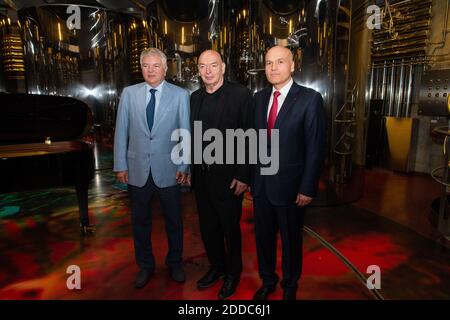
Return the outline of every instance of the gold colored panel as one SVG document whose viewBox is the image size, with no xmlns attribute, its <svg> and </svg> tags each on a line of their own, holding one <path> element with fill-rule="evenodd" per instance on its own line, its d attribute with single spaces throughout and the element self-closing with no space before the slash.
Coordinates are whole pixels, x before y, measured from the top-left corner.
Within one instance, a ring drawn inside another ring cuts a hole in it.
<svg viewBox="0 0 450 320">
<path fill-rule="evenodd" d="M 407 172 L 409 171 L 409 162 L 411 154 L 411 143 L 413 136 L 413 131 L 415 119 L 409 118 L 386 117 L 386 128 L 388 141 L 388 145 L 390 157 L 390 166 L 392 170 Z"/>
<path fill-rule="evenodd" d="M 386 117 L 386 128 L 389 150 L 389 154 L 391 169 L 398 171 L 409 172 L 409 163 L 411 156 L 411 150 L 413 135 L 414 125 L 416 119 L 410 118 L 406 118 Z"/>
</svg>

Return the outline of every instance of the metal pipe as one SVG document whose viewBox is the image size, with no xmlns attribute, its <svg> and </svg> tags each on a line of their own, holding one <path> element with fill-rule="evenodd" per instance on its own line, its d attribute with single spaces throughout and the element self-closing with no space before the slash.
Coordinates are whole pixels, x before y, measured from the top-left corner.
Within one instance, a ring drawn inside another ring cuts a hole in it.
<svg viewBox="0 0 450 320">
<path fill-rule="evenodd" d="M 392 7 L 397 7 L 405 4 L 406 2 L 409 5 L 411 5 L 415 3 L 425 3 L 425 1 L 419 0 L 414 1 L 410 0 L 403 0 L 405 1 L 400 1 L 396 3 L 392 4 L 389 5 Z M 432 1 L 428 1 L 429 3 Z"/>
<path fill-rule="evenodd" d="M 414 21 L 422 22 L 427 20 L 432 16 L 430 7 L 426 7 L 422 8 L 412 8 L 407 11 L 405 10 L 406 15 L 399 19 L 394 20 L 394 26 L 396 30 L 399 26 L 404 26 L 408 24 L 413 24 L 416 22 Z"/>
<path fill-rule="evenodd" d="M 427 30 L 421 31 L 413 30 L 417 33 L 413 34 L 409 34 L 399 37 L 395 39 L 378 39 L 373 41 L 374 46 L 375 45 L 380 45 L 392 43 L 392 42 L 397 43 L 400 41 L 410 40 L 407 42 L 412 42 L 415 40 L 428 37 L 428 33 Z"/>
<path fill-rule="evenodd" d="M 390 84 L 389 97 L 388 115 L 391 116 L 393 113 L 394 95 L 395 75 L 395 71 L 396 67 L 393 66 L 391 70 Z"/>
<path fill-rule="evenodd" d="M 370 77 L 369 92 L 369 99 L 370 101 L 373 97 L 373 92 L 374 76 L 375 70 L 372 69 L 370 73 Z"/>
<path fill-rule="evenodd" d="M 425 59 L 425 55 L 419 56 L 414 55 L 412 56 L 405 56 L 401 58 L 408 62 L 408 64 L 422 64 L 428 60 Z M 373 67 L 376 68 L 383 68 L 385 63 L 386 63 L 387 66 L 391 66 L 393 65 L 397 66 L 401 64 L 399 60 L 395 60 L 394 63 L 392 63 L 392 61 L 385 60 L 381 61 L 381 60 L 374 62 L 373 63 Z"/>
<path fill-rule="evenodd" d="M 431 21 L 429 21 L 432 16 L 431 13 L 425 13 L 419 17 L 415 17 L 414 19 L 402 20 L 396 22 L 394 26 L 395 27 L 395 31 L 408 32 L 411 30 L 415 29 L 418 27 L 425 27 L 429 25 Z M 382 29 L 374 29 L 374 37 L 378 37 L 378 36 L 386 34 L 390 34 L 389 30 L 386 28 Z"/>
<path fill-rule="evenodd" d="M 387 115 L 388 110 L 387 106 L 390 94 L 388 84 L 389 84 L 390 74 L 391 76 L 390 68 L 387 68 L 386 71 L 385 87 L 381 89 L 384 89 L 384 93 L 382 109 L 382 113 L 383 115 Z M 384 84 L 385 83 L 380 84 L 383 86 Z"/>
<path fill-rule="evenodd" d="M 413 70 L 414 66 L 415 65 L 411 64 L 409 66 L 409 71 L 408 88 L 407 93 L 406 108 L 405 113 L 408 118 L 410 115 L 410 108 L 412 91 L 413 79 L 413 74 L 414 76 Z"/>
<path fill-rule="evenodd" d="M 422 53 L 424 52 L 410 51 L 412 52 L 397 53 L 378 55 L 373 55 L 372 58 L 376 65 L 376 67 L 380 67 L 384 66 L 382 64 L 384 60 L 397 60 L 400 58 L 405 58 L 405 59 L 409 57 L 409 54 L 415 54 L 416 57 L 422 57 L 426 56 Z M 398 61 L 393 63 L 391 62 L 387 64 L 391 65 L 395 65 L 397 66 L 401 64 Z M 431 60 L 426 60 L 429 61 Z"/>
<path fill-rule="evenodd" d="M 415 14 L 425 12 L 427 11 L 430 12 L 431 7 L 429 3 L 423 3 L 403 8 L 404 10 L 401 11 L 407 11 L 408 15 L 405 17 L 403 18 L 408 19 L 413 19 Z"/>
<path fill-rule="evenodd" d="M 399 20 L 394 23 L 395 29 L 398 30 L 407 30 L 410 24 L 414 28 L 418 23 L 421 27 L 422 26 L 426 23 L 428 23 L 428 21 L 432 16 L 431 12 L 428 12 L 424 10 L 425 11 L 420 11 L 418 15 L 413 17 L 414 18 L 404 18 L 403 20 Z M 384 28 L 385 29 L 374 29 L 375 36 L 376 35 L 385 33 L 389 33 L 388 29 Z"/>
<path fill-rule="evenodd" d="M 388 44 L 392 43 L 397 44 L 403 44 L 399 41 L 405 41 L 409 43 L 412 42 L 416 41 L 421 40 L 425 42 L 427 40 L 428 36 L 427 30 L 429 27 L 427 26 L 424 30 L 420 30 L 416 28 L 412 29 L 405 33 L 397 36 L 394 40 L 394 38 L 386 38 L 389 36 L 377 37 L 379 38 L 374 38 L 373 41 L 374 46 L 381 46 L 384 44 Z M 410 34 L 413 33 L 415 34 Z"/>
<path fill-rule="evenodd" d="M 373 80 L 371 84 L 372 88 L 372 99 L 379 99 L 380 95 L 379 78 L 379 70 L 375 69 L 370 69 L 371 74 L 373 74 L 374 75 Z"/>
<path fill-rule="evenodd" d="M 405 48 L 412 46 L 416 46 L 421 43 L 424 47 L 426 45 L 425 40 L 426 42 L 427 37 L 424 33 L 424 35 L 419 37 L 415 37 L 414 39 L 407 41 L 402 41 L 400 38 L 399 40 L 403 42 L 398 43 L 393 41 L 392 40 L 393 44 L 381 45 L 377 47 L 374 48 L 375 51 L 382 51 Z"/>
<path fill-rule="evenodd" d="M 373 98 L 378 99 L 379 99 L 380 95 L 379 78 L 380 77 L 379 74 L 379 70 L 376 70 L 375 75 L 374 83 L 375 89 L 375 97 Z"/>
<path fill-rule="evenodd" d="M 424 31 L 429 30 L 430 23 L 428 21 L 426 22 L 419 22 L 414 26 L 404 26 L 401 28 L 396 29 L 397 32 L 402 34 L 406 34 L 417 31 Z M 373 39 L 376 40 L 381 40 L 386 38 L 387 37 L 391 37 L 388 31 L 384 31 L 382 32 L 378 32 L 373 34 Z"/>
<path fill-rule="evenodd" d="M 208 3 L 208 13 L 209 33 L 209 41 L 214 41 L 218 36 L 218 1 L 214 0 L 209 0 Z"/>
<path fill-rule="evenodd" d="M 384 63 L 383 72 L 382 81 L 381 85 L 382 85 L 381 99 L 383 99 L 384 100 L 386 92 L 386 88 L 387 84 L 386 79 L 387 73 L 386 64 L 386 60 Z"/>
<path fill-rule="evenodd" d="M 406 113 L 406 102 L 408 98 L 408 91 L 409 73 L 409 64 L 404 63 L 404 70 L 403 89 L 402 98 L 401 111 L 402 117 L 408 117 L 408 115 Z"/>
<path fill-rule="evenodd" d="M 406 50 L 399 50 L 392 52 L 388 52 L 377 54 L 376 53 L 372 54 L 372 59 L 376 60 L 380 60 L 384 59 L 385 60 L 392 59 L 394 60 L 399 58 L 399 55 L 404 54 L 418 53 L 424 55 L 423 51 L 426 47 L 420 47 L 418 48 L 414 48 Z"/>
<path fill-rule="evenodd" d="M 398 91 L 396 92 L 397 96 L 396 116 L 397 117 L 401 117 L 402 115 L 401 110 L 403 99 L 403 91 L 404 71 L 404 61 L 402 58 L 402 62 L 400 68 L 400 76 L 398 86 Z"/>
<path fill-rule="evenodd" d="M 371 91 L 372 91 L 371 95 L 371 99 L 377 99 L 377 70 L 371 70 L 371 75 L 373 75 L 373 80 L 371 86 Z"/>
<path fill-rule="evenodd" d="M 415 46 L 417 47 L 411 46 L 403 48 L 393 48 L 390 50 L 386 49 L 381 51 L 374 51 L 372 54 L 372 58 L 376 60 L 380 60 L 376 58 L 383 58 L 384 56 L 384 60 L 390 60 L 391 55 L 393 60 L 400 60 L 398 59 L 403 58 L 405 57 L 400 57 L 400 55 L 405 55 L 409 53 L 417 53 L 417 55 L 424 55 L 426 54 L 422 51 L 426 48 L 419 43 Z"/>
<path fill-rule="evenodd" d="M 376 39 L 373 39 L 372 44 L 373 42 L 374 49 L 377 49 L 378 47 L 390 45 L 392 46 L 397 44 L 398 45 L 403 44 L 403 42 L 407 42 L 408 43 L 416 41 L 421 41 L 425 42 L 426 41 L 428 37 L 427 30 L 421 30 L 413 29 L 415 30 L 408 31 L 407 35 L 398 36 L 394 39 L 383 37 L 380 37 Z M 411 32 L 417 33 L 415 34 L 411 34 Z"/>
<path fill-rule="evenodd" d="M 409 62 L 409 64 L 416 65 L 422 65 L 430 61 L 423 59 L 422 60 L 418 60 L 413 62 Z M 384 66 L 385 65 L 381 64 L 382 62 L 381 60 L 379 63 L 374 63 L 373 69 L 380 69 L 384 67 Z M 397 66 L 402 65 L 399 63 L 398 62 L 394 63 L 390 63 L 386 65 L 389 67 L 393 66 Z M 406 60 L 409 57 L 405 57 Z M 448 61 L 450 61 L 450 59 L 445 60 Z M 438 63 L 437 61 L 436 63 Z"/>
<path fill-rule="evenodd" d="M 426 4 L 431 5 L 432 1 L 432 0 L 425 1 L 421 0 L 417 0 L 415 1 L 402 1 L 394 4 L 390 4 L 390 7 L 393 7 L 398 10 L 400 8 L 405 8 L 412 7 L 417 5 Z M 380 6 L 383 8 L 385 8 L 385 6 Z"/>
<path fill-rule="evenodd" d="M 420 41 L 416 41 L 414 42 L 401 44 L 383 47 L 377 48 L 373 51 L 376 53 L 377 52 L 382 54 L 383 53 L 388 53 L 391 51 L 395 52 L 397 54 L 402 52 L 403 51 L 409 50 L 412 48 L 417 50 L 417 47 L 421 48 L 426 46 L 425 42 Z"/>
<path fill-rule="evenodd" d="M 417 24 L 413 26 L 409 25 L 396 29 L 397 34 L 401 36 L 409 35 L 413 32 L 429 31 L 430 25 L 431 24 L 427 21 L 428 22 L 417 22 Z M 390 39 L 394 40 L 398 38 L 392 38 L 388 31 L 383 31 L 385 32 L 374 33 L 373 38 L 376 41 L 381 41 L 386 39 L 390 40 Z"/>
<path fill-rule="evenodd" d="M 380 68 L 378 71 L 380 76 L 379 77 L 377 85 L 379 89 L 378 88 L 379 92 L 378 98 L 383 100 L 385 99 L 387 95 L 387 91 L 386 90 L 383 86 L 383 81 L 384 83 L 385 79 L 383 79 L 383 72 Z"/>
</svg>

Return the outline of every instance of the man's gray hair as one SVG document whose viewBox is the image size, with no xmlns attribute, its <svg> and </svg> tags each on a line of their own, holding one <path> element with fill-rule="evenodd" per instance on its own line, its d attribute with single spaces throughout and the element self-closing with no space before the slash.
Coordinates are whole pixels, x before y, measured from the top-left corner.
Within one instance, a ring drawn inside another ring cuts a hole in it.
<svg viewBox="0 0 450 320">
<path fill-rule="evenodd" d="M 165 54 L 160 50 L 156 48 L 147 48 L 142 51 L 140 57 L 140 63 L 142 66 L 142 62 L 145 56 L 159 56 L 161 59 L 166 70 L 167 70 L 167 58 Z"/>
</svg>

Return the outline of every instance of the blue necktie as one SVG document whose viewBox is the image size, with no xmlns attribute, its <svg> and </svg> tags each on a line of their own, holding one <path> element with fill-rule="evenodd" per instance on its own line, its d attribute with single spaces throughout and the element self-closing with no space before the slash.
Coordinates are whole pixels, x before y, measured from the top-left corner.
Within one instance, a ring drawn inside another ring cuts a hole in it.
<svg viewBox="0 0 450 320">
<path fill-rule="evenodd" d="M 153 126 L 155 110 L 156 99 L 155 96 L 156 89 L 150 89 L 151 97 L 146 109 L 147 121 L 150 132 L 151 131 Z"/>
</svg>

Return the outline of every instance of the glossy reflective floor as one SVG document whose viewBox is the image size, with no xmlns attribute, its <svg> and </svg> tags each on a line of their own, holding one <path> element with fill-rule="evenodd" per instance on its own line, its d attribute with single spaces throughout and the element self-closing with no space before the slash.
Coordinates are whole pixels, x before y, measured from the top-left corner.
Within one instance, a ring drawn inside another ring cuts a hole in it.
<svg viewBox="0 0 450 320">
<path fill-rule="evenodd" d="M 177 284 L 170 279 L 164 261 L 167 245 L 158 199 L 156 197 L 153 231 L 154 252 L 157 260 L 156 274 L 144 289 L 134 289 L 133 282 L 137 269 L 135 265 L 127 193 L 122 185 L 117 184 L 111 169 L 111 153 L 100 150 L 98 170 L 89 192 L 90 216 L 98 231 L 93 236 L 80 236 L 75 193 L 71 188 L 43 190 L 21 193 L 0 195 L 0 299 L 216 299 L 220 284 L 201 291 L 196 289 L 196 281 L 207 270 L 208 265 L 199 233 L 195 202 L 190 192 L 183 193 L 183 213 L 185 229 L 185 251 L 184 256 L 187 281 L 183 284 Z M 450 251 L 428 220 L 431 201 L 439 195 L 440 189 L 431 178 L 423 175 L 406 175 L 380 170 L 364 171 L 365 188 L 363 197 L 355 203 L 330 207 L 313 207 L 308 210 L 304 235 L 304 269 L 298 292 L 298 299 L 450 299 Z M 244 270 L 238 290 L 231 299 L 250 299 L 260 284 L 257 272 L 251 197 L 246 195 L 242 221 Z M 81 290 L 67 290 L 67 268 L 70 264 L 81 267 Z M 367 269 L 371 265 L 379 266 L 381 271 L 381 290 L 369 290 L 366 285 Z M 279 287 L 271 298 L 280 300 L 282 292 Z"/>
</svg>

